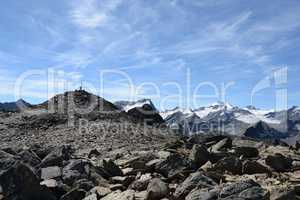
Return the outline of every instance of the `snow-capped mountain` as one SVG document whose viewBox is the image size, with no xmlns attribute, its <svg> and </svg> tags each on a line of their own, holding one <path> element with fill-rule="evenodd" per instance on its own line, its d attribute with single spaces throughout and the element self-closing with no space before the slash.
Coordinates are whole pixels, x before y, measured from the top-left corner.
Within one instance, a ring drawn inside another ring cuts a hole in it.
<svg viewBox="0 0 300 200">
<path fill-rule="evenodd" d="M 244 108 L 240 108 L 224 102 L 218 102 L 207 106 L 192 110 L 181 109 L 177 108 L 173 110 L 164 111 L 160 113 L 165 120 L 167 124 L 178 124 L 182 127 L 188 127 L 184 129 L 188 131 L 189 134 L 204 132 L 205 133 L 211 132 L 226 133 L 238 135 L 244 134 L 248 128 L 257 126 L 257 124 L 262 123 L 269 127 L 267 130 L 277 130 L 272 133 L 286 133 L 295 134 L 300 131 L 300 110 L 298 107 L 294 107 L 288 110 L 279 111 L 275 112 L 274 110 L 264 110 L 258 109 L 253 106 L 248 106 Z M 288 134 L 280 134 L 280 137 L 286 136 Z M 271 134 L 266 136 L 271 136 Z"/>
<path fill-rule="evenodd" d="M 265 110 L 259 109 L 253 106 L 249 106 L 242 108 L 230 104 L 226 102 L 217 102 L 210 105 L 201 107 L 193 110 L 189 109 L 176 107 L 174 109 L 163 111 L 159 113 L 162 118 L 169 127 L 177 127 L 182 134 L 215 133 L 223 133 L 237 135 L 245 135 L 246 132 L 248 135 L 263 138 L 271 137 L 276 138 L 281 138 L 288 137 L 300 134 L 300 107 L 293 107 L 287 110 L 278 111 L 270 110 Z M 147 99 L 143 99 L 135 102 L 121 101 L 115 103 L 116 106 L 127 112 L 132 109 L 142 107 L 145 105 L 157 112 L 157 110 L 151 100 Z M 272 133 L 267 133 L 271 130 Z"/>
<path fill-rule="evenodd" d="M 167 111 L 160 112 L 160 116 L 161 115 L 163 119 L 165 119 L 172 115 L 176 113 L 179 113 L 186 117 L 193 115 L 193 111 L 190 109 L 185 109 L 177 107 L 176 108 L 169 110 L 165 110 Z"/>
<path fill-rule="evenodd" d="M 261 121 L 272 124 L 279 124 L 281 123 L 280 119 L 274 117 L 269 113 L 274 113 L 274 110 L 261 110 L 256 108 L 252 106 L 248 106 L 245 108 L 240 108 L 236 106 L 234 106 L 228 103 L 218 102 L 207 106 L 198 108 L 193 110 L 176 108 L 172 110 L 170 110 L 164 111 L 160 113 L 163 118 L 166 119 L 168 118 L 175 113 L 179 112 L 186 116 L 191 117 L 189 116 L 195 115 L 199 117 L 201 119 L 209 119 L 217 117 L 220 118 L 224 118 L 224 116 L 235 118 L 236 120 L 249 124 L 255 124 Z M 300 114 L 300 110 L 299 108 L 299 112 Z"/>
<path fill-rule="evenodd" d="M 152 107 L 154 109 L 152 110 L 157 110 L 154 105 L 150 99 L 141 99 L 137 101 L 118 101 L 113 103 L 118 107 L 118 108 L 127 112 L 132 109 L 135 108 L 139 107 L 143 107 L 144 105 L 148 105 Z"/>
<path fill-rule="evenodd" d="M 209 114 L 220 111 L 230 111 L 234 109 L 235 107 L 228 103 L 220 102 L 221 101 L 217 102 L 205 107 L 201 107 L 197 109 L 193 110 L 193 111 L 198 117 L 203 118 L 207 117 Z"/>
<path fill-rule="evenodd" d="M 142 99 L 134 102 L 130 101 L 119 101 L 114 103 L 119 109 L 124 111 L 128 113 L 127 114 L 136 118 L 136 119 L 140 119 L 148 122 L 146 123 L 150 125 L 157 124 L 161 124 L 165 122 L 159 113 L 150 99 Z"/>
</svg>

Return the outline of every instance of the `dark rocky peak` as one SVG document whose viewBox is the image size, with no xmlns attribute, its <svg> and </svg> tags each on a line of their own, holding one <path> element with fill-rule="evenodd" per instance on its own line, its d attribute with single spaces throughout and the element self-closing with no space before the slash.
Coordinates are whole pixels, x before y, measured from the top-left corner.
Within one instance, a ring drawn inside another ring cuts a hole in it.
<svg viewBox="0 0 300 200">
<path fill-rule="evenodd" d="M 62 113 L 60 112 L 66 113 L 70 111 L 81 111 L 85 112 L 98 111 L 115 111 L 119 109 L 115 106 L 115 105 L 108 101 L 100 97 L 90 93 L 84 90 L 77 90 L 73 91 L 69 91 L 62 94 L 59 94 L 53 97 L 49 100 L 43 103 L 36 106 L 35 107 L 35 108 L 39 108 L 46 109 L 52 111 Z"/>
<path fill-rule="evenodd" d="M 19 101 L 14 102 L 10 102 L 0 103 L 0 111 L 9 112 L 18 112 L 27 108 L 31 107 L 31 104 L 30 104 L 24 100 L 22 99 L 17 100 Z"/>
<path fill-rule="evenodd" d="M 245 133 L 244 132 L 244 136 L 253 138 L 262 139 L 277 139 L 286 138 L 288 135 L 285 133 L 279 131 L 271 127 L 266 123 L 261 121 L 260 121 L 253 126 L 247 129 Z"/>
<path fill-rule="evenodd" d="M 135 118 L 140 120 L 141 121 L 145 122 L 150 125 L 156 124 L 160 124 L 164 123 L 164 121 L 163 119 L 157 111 L 157 110 L 152 107 L 152 106 L 148 104 L 144 104 L 143 106 L 139 107 L 135 107 L 127 111 L 128 115 L 129 115 Z"/>
</svg>

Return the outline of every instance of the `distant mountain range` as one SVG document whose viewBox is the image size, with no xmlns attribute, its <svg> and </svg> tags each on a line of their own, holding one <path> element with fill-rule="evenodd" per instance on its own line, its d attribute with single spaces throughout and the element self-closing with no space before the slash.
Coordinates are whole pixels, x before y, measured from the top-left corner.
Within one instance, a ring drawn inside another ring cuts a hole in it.
<svg viewBox="0 0 300 200">
<path fill-rule="evenodd" d="M 195 134 L 218 133 L 252 137 L 262 139 L 280 139 L 292 137 L 300 133 L 300 107 L 293 107 L 287 110 L 278 111 L 270 110 L 263 110 L 250 106 L 243 108 L 222 102 L 217 102 L 208 106 L 204 106 L 197 109 L 185 109 L 177 107 L 171 110 L 163 111 L 159 113 L 165 121 L 166 124 L 173 129 L 175 129 L 182 134 Z M 118 102 L 115 103 L 117 106 L 125 110 L 129 108 L 131 109 L 136 106 L 140 107 L 146 104 L 157 110 L 149 99 L 135 102 L 128 102 L 122 101 L 122 103 Z"/>
<path fill-rule="evenodd" d="M 135 118 L 146 119 L 151 119 L 153 123 L 164 123 L 170 128 L 179 133 L 184 135 L 197 134 L 205 134 L 210 133 L 227 134 L 251 137 L 262 139 L 281 139 L 295 137 L 300 135 L 300 108 L 295 106 L 289 109 L 280 111 L 268 110 L 263 110 L 250 106 L 242 108 L 223 102 L 217 102 L 213 104 L 195 109 L 183 109 L 177 107 L 173 109 L 159 112 L 150 99 L 143 99 L 136 101 L 119 101 L 112 103 L 92 94 L 82 91 L 77 91 L 73 92 L 69 92 L 56 96 L 48 101 L 38 105 L 32 105 L 22 100 L 16 102 L 6 103 L 0 103 L 0 111 L 18 112 L 20 107 L 25 106 L 35 108 L 47 108 L 51 102 L 55 109 L 59 109 L 59 101 L 66 104 L 66 97 L 70 94 L 74 94 L 75 100 L 75 104 L 82 106 L 89 102 L 92 96 L 98 102 L 104 103 L 104 110 L 119 110 L 127 113 Z M 65 105 L 64 108 L 69 107 Z"/>
</svg>

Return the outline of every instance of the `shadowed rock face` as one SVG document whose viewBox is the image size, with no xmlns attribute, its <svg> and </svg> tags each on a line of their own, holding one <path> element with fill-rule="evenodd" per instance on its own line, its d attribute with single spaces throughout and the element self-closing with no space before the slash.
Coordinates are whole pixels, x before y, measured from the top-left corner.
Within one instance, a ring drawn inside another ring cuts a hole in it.
<svg viewBox="0 0 300 200">
<path fill-rule="evenodd" d="M 280 132 L 273 128 L 272 128 L 267 124 L 261 121 L 254 126 L 249 128 L 248 128 L 244 134 L 245 136 L 253 138 L 262 139 L 280 139 L 288 137 L 289 136 L 285 133 Z"/>
<path fill-rule="evenodd" d="M 159 124 L 165 123 L 164 122 L 164 121 L 157 111 L 153 109 L 153 107 L 147 104 L 146 104 L 141 107 L 137 107 L 129 110 L 127 114 L 135 118 L 145 122 L 150 125 Z"/>
</svg>

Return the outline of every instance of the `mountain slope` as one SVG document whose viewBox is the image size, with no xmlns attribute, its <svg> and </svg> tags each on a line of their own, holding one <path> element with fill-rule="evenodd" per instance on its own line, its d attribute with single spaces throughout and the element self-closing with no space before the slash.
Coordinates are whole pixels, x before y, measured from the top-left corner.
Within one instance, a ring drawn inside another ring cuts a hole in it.
<svg viewBox="0 0 300 200">
<path fill-rule="evenodd" d="M 131 109 L 138 107 L 143 107 L 143 105 L 147 105 L 146 104 L 150 106 L 153 110 L 157 110 L 154 105 L 150 99 L 140 99 L 142 100 L 134 101 L 118 101 L 114 102 L 114 106 L 115 104 L 118 108 L 127 112 Z"/>
<path fill-rule="evenodd" d="M 124 111 L 130 116 L 140 120 L 149 125 L 160 124 L 164 123 L 163 119 L 150 99 L 140 99 L 142 100 L 134 101 L 118 101 L 114 103 L 119 109 Z"/>
<path fill-rule="evenodd" d="M 260 121 L 260 122 L 249 128 L 248 128 L 244 134 L 244 136 L 259 139 L 278 139 L 287 138 L 289 134 L 280 132 L 279 131 L 275 129 L 270 127 L 269 125 L 264 122 Z"/>
<path fill-rule="evenodd" d="M 274 110 L 261 110 L 252 106 L 248 106 L 244 108 L 240 108 L 236 106 L 233 106 L 227 103 L 217 102 L 217 103 L 204 107 L 193 110 L 189 110 L 177 108 L 165 111 L 160 113 L 166 121 L 169 126 L 185 127 L 183 134 L 208 133 L 214 132 L 231 134 L 236 135 L 243 135 L 248 128 L 256 126 L 259 123 L 267 124 L 275 138 L 277 133 L 279 138 L 300 134 L 300 108 L 296 107 L 291 108 L 291 109 L 274 112 Z M 289 133 L 289 135 L 281 135 L 284 133 Z"/>
<path fill-rule="evenodd" d="M 74 91 L 66 92 L 62 94 L 59 94 L 53 97 L 49 100 L 41 104 L 34 106 L 34 108 L 43 109 L 45 109 L 51 112 L 62 113 L 66 114 L 69 112 L 77 112 L 81 113 L 81 112 L 85 113 L 95 111 L 115 111 L 119 110 L 114 104 L 100 97 L 83 90 L 76 90 Z"/>
<path fill-rule="evenodd" d="M 23 109 L 25 109 L 29 107 L 31 107 L 31 105 L 22 99 L 19 100 L 15 102 L 12 102 L 0 103 L 0 111 L 9 112 L 17 112 Z"/>
</svg>

